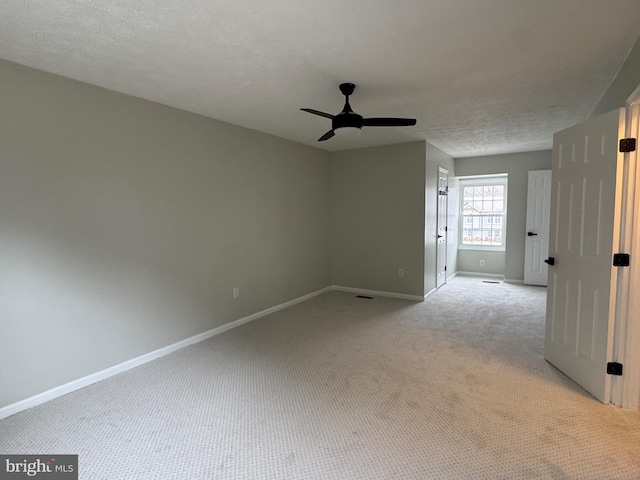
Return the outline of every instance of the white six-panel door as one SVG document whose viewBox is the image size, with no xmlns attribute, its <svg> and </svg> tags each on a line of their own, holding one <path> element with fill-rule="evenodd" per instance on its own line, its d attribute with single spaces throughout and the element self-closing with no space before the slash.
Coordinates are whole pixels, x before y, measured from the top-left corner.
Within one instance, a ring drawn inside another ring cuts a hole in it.
<svg viewBox="0 0 640 480">
<path fill-rule="evenodd" d="M 436 288 L 439 288 L 446 283 L 447 245 L 448 196 L 448 170 L 439 166 L 438 189 L 437 216 L 437 269 Z"/>
<path fill-rule="evenodd" d="M 524 284 L 543 286 L 547 285 L 548 266 L 544 261 L 547 257 L 549 242 L 549 231 L 552 171 L 548 170 L 528 171 L 527 209 L 526 224 L 527 236 L 525 240 L 525 257 Z"/>
<path fill-rule="evenodd" d="M 549 257 L 555 258 L 555 265 L 549 267 L 549 276 L 545 346 L 545 358 L 599 400 L 608 404 L 610 395 L 610 378 L 606 373 L 606 363 L 611 359 L 613 322 L 615 305 L 615 276 L 612 264 L 613 246 L 618 245 L 621 196 L 621 173 L 623 156 L 618 151 L 618 141 L 624 130 L 625 110 L 619 109 L 591 119 L 554 135 Z"/>
</svg>

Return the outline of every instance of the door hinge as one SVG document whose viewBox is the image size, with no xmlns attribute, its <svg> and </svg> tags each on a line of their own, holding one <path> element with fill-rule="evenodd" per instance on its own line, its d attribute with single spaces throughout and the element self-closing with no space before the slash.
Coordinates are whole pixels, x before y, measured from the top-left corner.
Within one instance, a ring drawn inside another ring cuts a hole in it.
<svg viewBox="0 0 640 480">
<path fill-rule="evenodd" d="M 619 150 L 622 153 L 632 152 L 636 150 L 636 138 L 623 138 L 625 139 L 620 139 Z"/>
<path fill-rule="evenodd" d="M 445 232 L 448 232 L 448 226 L 445 226 L 444 228 Z"/>
<path fill-rule="evenodd" d="M 621 363 L 615 362 L 611 362 L 607 363 L 606 373 L 610 375 L 621 376 L 622 376 L 623 372 L 623 366 Z"/>
<path fill-rule="evenodd" d="M 630 265 L 630 255 L 625 253 L 616 253 L 613 257 L 613 266 L 618 267 L 629 267 Z"/>
</svg>

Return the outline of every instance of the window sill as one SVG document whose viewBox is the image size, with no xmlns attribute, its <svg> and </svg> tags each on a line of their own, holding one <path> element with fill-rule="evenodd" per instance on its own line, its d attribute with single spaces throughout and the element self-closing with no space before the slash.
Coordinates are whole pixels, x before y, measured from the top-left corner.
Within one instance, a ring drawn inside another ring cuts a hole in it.
<svg viewBox="0 0 640 480">
<path fill-rule="evenodd" d="M 458 245 L 458 250 L 484 251 L 501 252 L 505 252 L 505 247 L 503 246 L 496 247 L 496 246 L 469 245 Z"/>
</svg>

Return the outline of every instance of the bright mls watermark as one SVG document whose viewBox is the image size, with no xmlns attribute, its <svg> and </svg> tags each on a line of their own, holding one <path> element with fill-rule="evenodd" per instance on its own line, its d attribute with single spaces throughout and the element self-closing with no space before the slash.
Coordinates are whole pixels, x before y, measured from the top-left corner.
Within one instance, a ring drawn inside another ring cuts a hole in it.
<svg viewBox="0 0 640 480">
<path fill-rule="evenodd" d="M 78 455 L 0 455 L 0 480 L 36 479 L 59 480 L 78 480 Z"/>
</svg>

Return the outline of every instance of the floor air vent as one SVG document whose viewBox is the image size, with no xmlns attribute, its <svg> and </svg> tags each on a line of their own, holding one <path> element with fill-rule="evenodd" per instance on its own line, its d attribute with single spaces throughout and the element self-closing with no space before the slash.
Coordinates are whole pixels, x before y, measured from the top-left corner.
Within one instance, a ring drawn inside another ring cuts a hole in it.
<svg viewBox="0 0 640 480">
<path fill-rule="evenodd" d="M 358 295 L 355 297 L 359 298 L 366 299 L 373 299 L 374 297 L 362 295 Z"/>
</svg>

